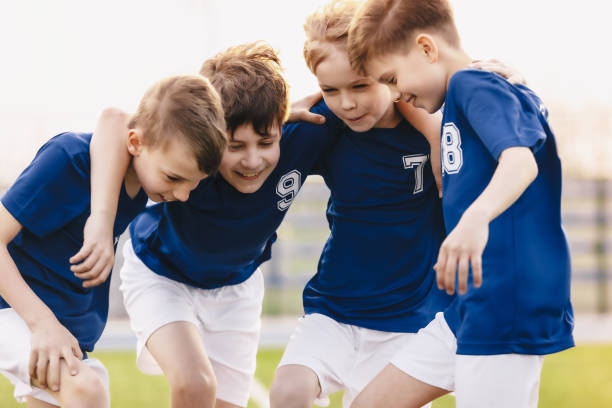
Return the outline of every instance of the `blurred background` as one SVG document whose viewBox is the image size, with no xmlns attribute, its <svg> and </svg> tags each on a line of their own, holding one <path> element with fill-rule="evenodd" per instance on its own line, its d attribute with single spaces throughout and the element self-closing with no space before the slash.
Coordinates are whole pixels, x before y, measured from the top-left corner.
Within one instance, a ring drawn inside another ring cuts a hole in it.
<svg viewBox="0 0 612 408">
<path fill-rule="evenodd" d="M 294 100 L 317 90 L 316 81 L 302 59 L 303 30 L 301 22 L 325 0 L 180 0 L 168 1 L 136 0 L 28 0 L 0 3 L 0 191 L 8 188 L 45 140 L 64 130 L 92 131 L 103 107 L 116 106 L 132 112 L 147 87 L 163 76 L 197 72 L 203 60 L 233 44 L 265 39 L 279 50 Z M 548 106 L 564 167 L 563 216 L 572 252 L 573 266 L 572 296 L 578 322 L 584 316 L 598 316 L 609 321 L 612 308 L 612 227 L 612 144 L 612 80 L 609 73 L 612 60 L 607 44 L 612 37 L 607 2 L 583 0 L 579 3 L 548 0 L 501 2 L 487 0 L 452 0 L 464 48 L 475 58 L 496 58 L 519 69 Z M 328 234 L 324 213 L 328 192 L 321 179 L 312 178 L 307 181 L 280 229 L 272 260 L 263 266 L 267 288 L 264 309 L 265 316 L 290 316 L 291 325 L 301 312 L 301 289 L 316 270 L 317 258 Z M 111 318 L 120 320 L 125 316 L 113 282 Z M 603 338 L 612 344 L 612 337 Z"/>
</svg>

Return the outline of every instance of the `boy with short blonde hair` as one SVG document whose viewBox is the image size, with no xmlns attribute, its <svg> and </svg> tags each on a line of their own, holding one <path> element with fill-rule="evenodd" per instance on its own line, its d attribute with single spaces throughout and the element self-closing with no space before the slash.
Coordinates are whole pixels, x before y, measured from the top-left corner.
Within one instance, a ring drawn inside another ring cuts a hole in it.
<svg viewBox="0 0 612 408">
<path fill-rule="evenodd" d="M 392 361 L 362 393 L 352 406 L 416 407 L 454 389 L 458 407 L 537 407 L 542 356 L 572 347 L 573 314 L 570 299 L 570 256 L 560 217 L 561 167 L 553 134 L 547 120 L 547 111 L 541 100 L 528 87 L 511 84 L 495 74 L 467 69 L 472 59 L 461 48 L 450 5 L 447 0 L 368 0 L 352 22 L 349 38 L 349 53 L 353 67 L 370 75 L 400 93 L 403 99 L 431 112 L 443 107 L 443 121 L 441 141 L 444 197 L 443 210 L 448 235 L 441 247 L 435 267 L 438 286 L 452 295 L 457 281 L 459 295 L 445 312 L 441 313 L 397 354 Z"/>
<path fill-rule="evenodd" d="M 3 197 L 0 207 L 0 332 L 0 372 L 15 385 L 15 397 L 21 402 L 27 401 L 33 408 L 57 404 L 66 407 L 110 407 L 107 374 L 103 365 L 95 359 L 80 360 L 94 348 L 107 320 L 109 280 L 104 279 L 85 285 L 82 280 L 71 272 L 69 258 L 82 246 L 84 226 L 90 211 L 90 165 L 89 148 L 91 134 L 66 132 L 50 139 Z M 207 174 L 215 172 L 225 146 L 224 121 L 219 97 L 205 77 L 191 75 L 171 77 L 158 82 L 143 97 L 139 110 L 130 123 L 125 151 L 132 159 L 124 178 L 114 222 L 114 236 L 118 237 L 132 220 L 145 206 L 148 197 L 154 201 L 186 199 L 189 193 Z"/>
</svg>

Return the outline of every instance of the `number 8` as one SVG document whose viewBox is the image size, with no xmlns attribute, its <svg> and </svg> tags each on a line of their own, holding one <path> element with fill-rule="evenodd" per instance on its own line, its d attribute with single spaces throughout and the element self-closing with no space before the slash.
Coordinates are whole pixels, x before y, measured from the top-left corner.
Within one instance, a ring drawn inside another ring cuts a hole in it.
<svg viewBox="0 0 612 408">
<path fill-rule="evenodd" d="M 446 123 L 443 128 L 443 134 L 441 139 L 442 161 L 444 171 L 449 174 L 454 174 L 458 173 L 462 166 L 463 162 L 463 156 L 461 146 L 461 140 L 460 133 L 454 123 Z"/>
</svg>

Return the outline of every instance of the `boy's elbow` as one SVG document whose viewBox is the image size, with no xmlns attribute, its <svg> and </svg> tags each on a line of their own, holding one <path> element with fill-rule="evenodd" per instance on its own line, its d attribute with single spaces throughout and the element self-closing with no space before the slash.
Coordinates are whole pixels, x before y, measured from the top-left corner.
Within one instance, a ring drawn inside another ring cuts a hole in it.
<svg viewBox="0 0 612 408">
<path fill-rule="evenodd" d="M 107 120 L 117 120 L 123 122 L 127 122 L 129 117 L 127 113 L 121 109 L 116 107 L 105 107 L 101 114 L 100 119 Z"/>
</svg>

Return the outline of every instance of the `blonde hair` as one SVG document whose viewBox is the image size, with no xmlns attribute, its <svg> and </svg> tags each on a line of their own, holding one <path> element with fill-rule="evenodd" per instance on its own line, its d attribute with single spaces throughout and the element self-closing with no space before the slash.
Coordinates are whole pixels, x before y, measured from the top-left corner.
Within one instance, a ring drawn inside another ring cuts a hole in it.
<svg viewBox="0 0 612 408">
<path fill-rule="evenodd" d="M 283 76 L 280 60 L 275 50 L 269 45 L 263 42 L 255 42 L 231 47 L 204 62 L 200 72 L 209 79 L 220 95 L 224 110 L 227 129 L 230 135 L 241 125 L 251 123 L 255 131 L 262 136 L 267 135 L 272 126 L 281 126 L 287 119 L 289 112 L 289 87 Z"/>
<path fill-rule="evenodd" d="M 351 21 L 361 2 L 354 0 L 333 0 L 307 17 L 303 26 L 306 36 L 303 52 L 306 63 L 310 70 L 315 73 L 316 68 L 321 61 L 329 55 L 331 45 L 347 50 L 349 29 Z"/>
<path fill-rule="evenodd" d="M 154 146 L 160 143 L 166 143 L 169 137 L 181 137 L 191 148 L 197 160 L 200 170 L 210 175 L 215 173 L 220 163 L 227 141 L 224 117 L 220 97 L 208 80 L 200 75 L 180 75 L 166 78 L 159 81 L 149 88 L 143 97 L 135 114 L 131 117 L 128 127 L 133 128 L 139 127 L 143 130 L 144 142 L 149 146 Z"/>
<path fill-rule="evenodd" d="M 393 52 L 406 52 L 412 38 L 417 30 L 431 30 L 440 34 L 450 44 L 458 47 L 460 43 L 458 33 L 454 21 L 452 9 L 449 0 L 367 0 L 357 11 L 349 29 L 348 48 L 349 60 L 353 69 L 360 73 L 365 73 L 365 65 L 370 59 Z"/>
</svg>

